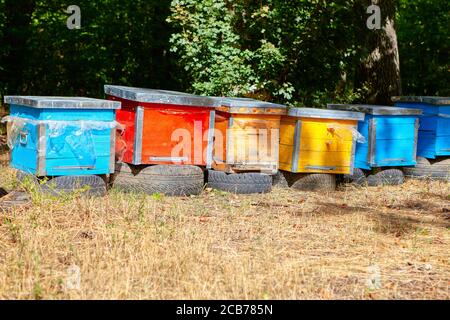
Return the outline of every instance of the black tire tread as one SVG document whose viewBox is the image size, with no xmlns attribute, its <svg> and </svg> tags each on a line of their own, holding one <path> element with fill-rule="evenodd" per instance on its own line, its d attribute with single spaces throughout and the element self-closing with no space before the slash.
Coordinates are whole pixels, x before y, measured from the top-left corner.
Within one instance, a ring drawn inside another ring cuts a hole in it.
<svg viewBox="0 0 450 320">
<path fill-rule="evenodd" d="M 353 174 L 351 174 L 343 175 L 343 179 L 344 183 L 348 183 L 356 185 L 362 186 L 367 184 L 367 178 L 363 170 L 359 168 L 354 168 L 353 170 Z"/>
<path fill-rule="evenodd" d="M 36 176 L 32 174 L 25 172 L 21 170 L 17 170 L 16 174 L 16 178 L 19 182 L 23 184 L 24 183 L 29 182 L 34 184 L 35 182 L 37 185 L 38 181 L 38 180 Z"/>
<path fill-rule="evenodd" d="M 399 185 L 404 183 L 404 175 L 401 169 L 385 169 L 375 174 L 369 175 L 367 178 L 367 182 L 368 186 L 370 186 Z"/>
<path fill-rule="evenodd" d="M 94 174 L 89 176 L 61 176 L 55 177 L 40 185 L 41 192 L 57 196 L 63 194 L 69 194 L 85 188 L 86 186 L 90 187 L 86 190 L 82 190 L 82 194 L 88 196 L 105 196 L 107 192 L 106 184 L 103 178 Z"/>
<path fill-rule="evenodd" d="M 302 173 L 298 173 L 293 176 L 293 180 L 291 186 L 293 188 L 300 191 L 336 191 L 336 175 L 332 174 L 326 174 L 316 173 L 308 174 Z"/>
<path fill-rule="evenodd" d="M 443 166 L 447 167 L 448 170 L 450 167 L 450 158 L 448 159 L 440 160 L 432 164 L 432 166 L 442 167 Z"/>
<path fill-rule="evenodd" d="M 216 189 L 237 194 L 269 193 L 272 189 L 272 178 L 270 175 L 262 173 L 237 173 L 229 174 L 220 171 L 208 170 L 208 182 L 207 186 Z"/>
<path fill-rule="evenodd" d="M 71 194 L 75 192 L 82 191 L 81 193 L 85 196 L 105 196 L 107 192 L 107 186 L 104 177 L 96 175 L 82 176 L 65 176 L 49 177 L 48 180 L 40 180 L 34 175 L 18 170 L 16 174 L 16 179 L 21 183 L 25 183 L 26 181 L 30 181 L 40 193 L 53 196 L 60 196 L 66 194 Z M 86 186 L 90 187 L 85 190 L 83 190 Z"/>
<path fill-rule="evenodd" d="M 417 161 L 417 165 L 414 167 L 406 167 L 402 169 L 406 177 L 410 178 L 419 179 L 424 179 L 439 180 L 450 181 L 450 159 L 440 160 L 431 164 L 429 160 L 418 156 Z"/>
<path fill-rule="evenodd" d="M 203 189 L 204 183 L 204 175 L 202 169 L 196 166 L 184 165 L 170 165 L 136 166 L 122 163 L 116 166 L 116 171 L 112 179 L 113 185 L 125 191 L 140 192 L 151 194 L 159 193 L 171 196 L 183 196 L 196 195 L 200 194 Z"/>
<path fill-rule="evenodd" d="M 288 188 L 289 186 L 288 181 L 285 175 L 285 172 L 280 170 L 276 174 L 272 176 L 272 185 L 275 187 L 284 188 Z"/>
</svg>

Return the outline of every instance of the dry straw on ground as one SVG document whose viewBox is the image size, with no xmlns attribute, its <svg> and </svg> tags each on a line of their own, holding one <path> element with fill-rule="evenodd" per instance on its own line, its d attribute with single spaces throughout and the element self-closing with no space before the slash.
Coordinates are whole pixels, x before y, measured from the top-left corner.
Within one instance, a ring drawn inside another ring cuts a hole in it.
<svg viewBox="0 0 450 320">
<path fill-rule="evenodd" d="M 107 197 L 99 199 L 69 198 L 56 200 L 34 196 L 32 204 L 0 214 L 0 298 L 29 299 L 310 299 L 448 299 L 450 280 L 449 258 L 450 246 L 450 187 L 449 183 L 409 181 L 400 187 L 362 188 L 347 187 L 330 194 L 307 193 L 278 189 L 267 195 L 239 196 L 208 190 L 200 196 L 185 198 L 169 198 L 160 196 L 130 195 L 113 189 Z M 2 186 L 14 188 L 13 170 L 2 168 L 0 178 Z"/>
</svg>

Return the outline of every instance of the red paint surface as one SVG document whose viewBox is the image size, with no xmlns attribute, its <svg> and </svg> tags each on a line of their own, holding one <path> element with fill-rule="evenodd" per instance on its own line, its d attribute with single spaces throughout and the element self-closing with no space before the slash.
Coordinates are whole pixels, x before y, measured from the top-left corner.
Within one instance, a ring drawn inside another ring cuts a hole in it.
<svg viewBox="0 0 450 320">
<path fill-rule="evenodd" d="M 160 105 L 155 104 L 150 107 L 145 107 L 142 148 L 142 162 L 151 164 L 158 163 L 171 163 L 150 159 L 153 157 L 187 157 L 186 161 L 176 162 L 182 164 L 206 165 L 207 131 L 209 126 L 210 112 L 208 108 Z"/>
<path fill-rule="evenodd" d="M 108 96 L 108 99 L 122 102 L 122 108 L 117 111 L 117 121 L 125 127 L 122 137 L 124 144 L 120 143 L 116 144 L 116 148 L 122 148 L 125 143 L 125 152 L 116 149 L 116 154 L 120 153 L 123 154 L 123 161 L 127 163 L 133 163 L 133 150 L 135 134 L 135 118 L 136 108 L 138 105 L 144 108 L 144 114 L 141 158 L 138 164 L 169 164 L 173 162 L 155 160 L 151 160 L 150 157 L 187 157 L 186 161 L 172 163 L 200 165 L 206 165 L 207 133 L 209 128 L 210 112 L 215 108 L 201 107 L 191 107 L 176 105 L 158 104 L 137 102 Z"/>
<path fill-rule="evenodd" d="M 122 103 L 121 109 L 116 110 L 116 121 L 120 123 L 123 127 L 123 131 L 121 133 L 121 142 L 116 144 L 116 156 L 120 154 L 122 157 L 122 161 L 128 163 L 133 163 L 133 155 L 135 132 L 135 119 L 136 109 L 139 103 L 132 101 L 123 99 L 112 96 L 106 97 L 110 100 L 118 101 Z"/>
</svg>

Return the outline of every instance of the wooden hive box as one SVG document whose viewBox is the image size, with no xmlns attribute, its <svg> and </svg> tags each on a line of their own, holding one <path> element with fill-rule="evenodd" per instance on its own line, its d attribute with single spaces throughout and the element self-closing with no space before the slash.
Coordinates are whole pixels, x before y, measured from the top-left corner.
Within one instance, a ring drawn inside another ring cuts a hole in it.
<svg viewBox="0 0 450 320">
<path fill-rule="evenodd" d="M 320 173 L 351 174 L 353 169 L 358 121 L 364 120 L 364 114 L 356 112 L 327 110 L 322 109 L 302 108 L 291 108 L 286 116 L 282 116 L 280 134 L 280 169 L 295 173 Z"/>
<path fill-rule="evenodd" d="M 415 109 L 398 108 L 389 106 L 361 105 L 329 104 L 327 108 L 335 110 L 357 111 L 365 113 L 364 121 L 360 122 L 358 126 L 358 131 L 364 136 L 366 141 L 356 145 L 355 167 L 368 170 L 374 167 L 385 167 L 412 166 L 416 165 L 417 139 L 419 122 L 418 117 L 422 111 Z"/>
<path fill-rule="evenodd" d="M 403 108 L 410 108 L 422 110 L 423 114 L 419 116 L 420 121 L 419 130 L 417 155 L 420 156 L 433 159 L 439 156 L 450 156 L 450 97 L 432 97 L 424 96 L 406 97 L 393 97 L 396 107 Z"/>
<path fill-rule="evenodd" d="M 220 100 L 220 106 L 216 107 L 214 148 L 213 157 L 213 169 L 228 172 L 262 171 L 275 174 L 278 170 L 279 138 L 279 131 L 281 115 L 286 114 L 286 106 L 252 99 L 242 98 L 224 98 Z"/>
<path fill-rule="evenodd" d="M 216 99 L 171 91 L 137 88 L 120 86 L 106 85 L 105 90 L 108 99 L 122 102 L 122 108 L 117 113 L 117 120 L 124 128 L 121 138 L 124 145 L 124 150 L 117 150 L 121 161 L 135 165 L 146 164 L 174 164 L 197 165 L 211 167 L 212 155 L 214 120 Z"/>
<path fill-rule="evenodd" d="M 67 97 L 8 96 L 4 97 L 4 102 L 10 105 L 10 114 L 8 121 L 8 140 L 12 149 L 10 165 L 17 169 L 40 176 L 60 176 L 110 174 L 114 172 L 114 160 L 115 132 L 116 128 L 115 115 L 116 109 L 120 108 L 120 103 L 104 100 L 87 98 Z"/>
</svg>

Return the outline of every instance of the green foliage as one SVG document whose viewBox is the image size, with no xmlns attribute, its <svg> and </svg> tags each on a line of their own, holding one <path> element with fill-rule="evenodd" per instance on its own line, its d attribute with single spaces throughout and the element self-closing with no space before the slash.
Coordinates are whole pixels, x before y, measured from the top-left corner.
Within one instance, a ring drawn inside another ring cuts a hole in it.
<svg viewBox="0 0 450 320">
<path fill-rule="evenodd" d="M 355 71 L 364 53 L 360 47 L 356 31 L 360 17 L 365 14 L 360 7 L 355 8 L 355 1 L 338 2 L 330 1 L 315 1 L 303 0 L 290 3 L 279 0 L 273 0 L 266 20 L 254 24 L 255 28 L 259 26 L 261 35 L 278 46 L 285 57 L 285 61 L 277 76 L 290 84 L 296 89 L 292 100 L 296 105 L 321 106 L 330 101 L 336 101 L 338 97 L 345 95 L 353 90 L 352 81 Z"/>
<path fill-rule="evenodd" d="M 0 0 L 0 94 L 73 95 L 103 97 L 103 84 L 108 83 L 179 90 L 211 95 L 246 96 L 294 105 L 321 106 L 328 102 L 348 102 L 363 101 L 368 89 L 356 81 L 359 65 L 370 52 L 367 43 L 366 10 L 369 0 L 332 1 L 328 0 L 299 0 L 295 1 L 273 0 L 178 0 L 168 1 L 146 0 L 124 1 L 120 0 L 76 1 L 81 10 L 81 30 L 68 30 L 65 24 L 69 15 L 64 11 L 70 3 L 53 0 Z M 449 51 L 449 3 L 441 0 L 395 0 L 397 7 L 397 26 L 403 87 L 405 94 L 449 95 L 448 59 Z"/>
<path fill-rule="evenodd" d="M 103 97 L 103 84 L 110 83 L 139 86 L 171 88 L 177 84 L 172 80 L 170 58 L 166 55 L 170 31 L 165 21 L 169 11 L 169 2 L 138 0 L 133 1 L 107 0 L 92 1 L 80 0 L 75 3 L 81 8 L 81 30 L 69 30 L 66 26 L 66 21 L 69 16 L 65 11 L 70 3 L 55 0 L 35 1 L 31 20 L 23 37 L 26 44 L 21 50 L 25 52 L 23 62 L 23 72 L 17 75 L 21 82 L 14 87 L 10 86 L 9 92 L 16 93 L 64 95 L 85 95 Z M 18 66 L 5 66 L 12 70 Z"/>
<path fill-rule="evenodd" d="M 168 21 L 176 26 L 179 31 L 171 35 L 172 52 L 179 53 L 180 63 L 188 74 L 194 91 L 202 94 L 215 95 L 241 95 L 247 93 L 255 82 L 255 74 L 250 65 L 252 53 L 235 45 L 240 39 L 233 29 L 233 12 L 229 11 L 224 1 L 206 0 L 202 1 L 190 0 L 173 0 L 172 5 L 172 13 Z"/>
<path fill-rule="evenodd" d="M 3 39 L 3 35 L 4 31 L 6 18 L 5 15 L 5 0 L 0 0 L 0 39 Z M 0 45 L 0 56 L 3 52 L 3 46 Z M 0 67 L 0 72 L 1 70 L 1 65 Z"/>
<path fill-rule="evenodd" d="M 5 23 L 6 19 L 5 14 L 5 0 L 0 0 L 0 39 L 3 39 L 4 37 Z M 7 53 L 6 52 L 5 46 L 1 41 L 0 43 L 0 62 L 3 61 L 4 57 Z M 0 83 L 0 99 L 2 95 L 5 88 L 4 89 L 4 84 Z M 4 70 L 5 66 L 1 63 L 0 64 L 0 73 L 4 72 Z M 0 104 L 1 106 L 1 101 Z"/>
<path fill-rule="evenodd" d="M 214 95 L 233 95 L 254 96 L 265 99 L 294 104 L 323 105 L 324 102 L 339 99 L 358 98 L 358 92 L 352 88 L 352 83 L 345 82 L 355 71 L 364 52 L 358 47 L 357 35 L 352 28 L 364 13 L 363 6 L 358 7 L 360 15 L 354 15 L 355 1 L 348 1 L 343 4 L 329 1 L 312 1 L 302 0 L 294 2 L 276 0 L 266 1 L 264 6 L 260 1 L 244 0 L 229 2 L 222 0 L 174 0 L 172 4 L 172 13 L 168 20 L 174 27 L 176 31 L 171 37 L 172 51 L 179 55 L 180 61 L 192 82 L 192 89 L 195 93 Z"/>
<path fill-rule="evenodd" d="M 171 50 L 179 55 L 179 61 L 192 82 L 192 90 L 197 93 L 211 95 L 247 96 L 265 92 L 288 99 L 292 97 L 293 87 L 288 83 L 279 81 L 275 78 L 285 62 L 285 57 L 277 46 L 263 38 L 254 39 L 254 47 L 247 49 L 241 35 L 242 30 L 236 30 L 236 23 L 242 18 L 243 6 L 238 1 L 232 6 L 225 1 L 209 0 L 202 1 L 190 0 L 174 0 L 171 7 L 172 13 L 167 21 L 176 27 L 177 32 L 173 33 L 170 41 L 172 45 Z M 264 17 L 267 13 L 263 7 L 263 12 L 255 12 L 252 18 Z"/>
<path fill-rule="evenodd" d="M 450 51 L 449 31 L 450 23 L 450 4 L 448 1 L 436 0 L 417 0 L 413 1 L 401 0 L 398 18 L 397 30 L 399 45 L 400 59 L 404 93 L 412 95 L 433 95 L 450 96 L 450 90 L 449 71 L 450 69 L 449 59 Z"/>
<path fill-rule="evenodd" d="M 254 96 L 263 99 L 297 105 L 322 106 L 328 102 L 362 102 L 369 89 L 357 79 L 358 68 L 363 60 L 370 52 L 366 22 L 367 16 L 366 9 L 370 1 L 356 0 L 347 1 L 301 0 L 290 2 L 279 0 L 260 1 L 250 0 L 238 0 L 231 2 L 224 0 L 177 0 L 172 2 L 172 14 L 168 20 L 176 29 L 171 38 L 172 49 L 180 58 L 180 62 L 192 85 L 186 88 L 201 94 Z M 400 55 L 405 93 L 448 95 L 448 46 L 449 6 L 447 2 L 438 0 L 425 0 L 407 1 L 399 1 L 398 14 L 398 32 Z"/>
</svg>

